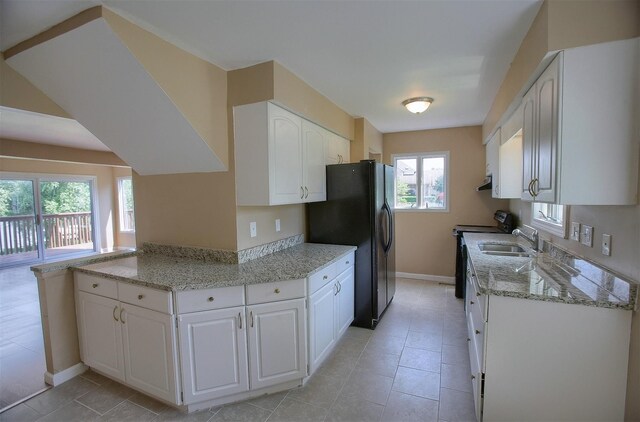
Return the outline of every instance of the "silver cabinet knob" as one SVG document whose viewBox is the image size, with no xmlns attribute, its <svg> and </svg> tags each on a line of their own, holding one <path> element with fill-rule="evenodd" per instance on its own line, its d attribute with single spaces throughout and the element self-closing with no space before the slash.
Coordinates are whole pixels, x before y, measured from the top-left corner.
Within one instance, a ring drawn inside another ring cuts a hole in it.
<svg viewBox="0 0 640 422">
<path fill-rule="evenodd" d="M 94 283 L 93 285 L 92 283 L 92 288 L 94 288 L 94 289 L 98 287 L 100 285 L 98 283 Z"/>
<path fill-rule="evenodd" d="M 475 331 L 475 335 L 476 333 L 477 335 L 481 333 L 480 331 L 476 329 Z"/>
<path fill-rule="evenodd" d="M 210 302 L 213 302 L 214 301 L 214 297 L 208 297 L 208 299 L 206 299 Z"/>
<path fill-rule="evenodd" d="M 143 294 L 139 294 L 138 296 L 138 300 L 142 300 L 144 297 L 144 295 Z"/>
<path fill-rule="evenodd" d="M 279 294 L 280 293 L 280 289 L 278 288 L 277 287 L 274 291 L 274 293 Z"/>
</svg>

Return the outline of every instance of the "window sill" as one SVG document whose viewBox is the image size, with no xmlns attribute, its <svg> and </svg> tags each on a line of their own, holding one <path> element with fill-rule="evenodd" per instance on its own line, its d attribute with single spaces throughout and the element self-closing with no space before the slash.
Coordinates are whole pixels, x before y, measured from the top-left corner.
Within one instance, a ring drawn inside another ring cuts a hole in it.
<svg viewBox="0 0 640 422">
<path fill-rule="evenodd" d="M 544 220 L 538 219 L 532 219 L 531 226 L 535 228 L 546 232 L 563 238 L 567 238 L 566 227 L 548 222 Z"/>
</svg>

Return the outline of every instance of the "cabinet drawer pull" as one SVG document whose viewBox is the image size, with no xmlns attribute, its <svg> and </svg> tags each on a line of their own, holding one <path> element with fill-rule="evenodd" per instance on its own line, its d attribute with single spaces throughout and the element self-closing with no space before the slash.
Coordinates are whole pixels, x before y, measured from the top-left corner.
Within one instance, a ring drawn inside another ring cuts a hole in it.
<svg viewBox="0 0 640 422">
<path fill-rule="evenodd" d="M 213 302 L 214 301 L 214 297 L 208 297 L 208 302 Z"/>
<path fill-rule="evenodd" d="M 98 287 L 100 285 L 98 283 L 94 283 L 93 285 L 92 283 L 92 288 L 94 288 L 94 289 Z"/>
<path fill-rule="evenodd" d="M 478 335 L 482 332 L 476 329 L 475 332 L 476 335 Z"/>
<path fill-rule="evenodd" d="M 476 302 L 473 301 L 468 302 L 471 304 L 469 305 L 472 305 Z"/>
<path fill-rule="evenodd" d="M 467 342 L 470 342 L 472 340 L 469 338 L 467 338 Z"/>
<path fill-rule="evenodd" d="M 117 316 L 116 315 L 116 311 L 118 308 L 118 306 L 116 305 L 113 310 L 113 317 L 116 322 L 119 322 L 119 320 Z"/>
<path fill-rule="evenodd" d="M 241 312 L 239 312 L 238 315 L 239 324 L 238 326 L 241 331 L 242 328 L 242 319 Z"/>
<path fill-rule="evenodd" d="M 476 377 L 473 375 L 471 375 L 471 380 L 475 380 Z"/>
<path fill-rule="evenodd" d="M 123 324 L 125 324 L 125 319 L 124 321 L 123 314 L 124 308 L 121 308 L 120 311 L 119 315 L 120 317 L 120 322 Z"/>
<path fill-rule="evenodd" d="M 144 295 L 142 294 L 140 294 L 137 296 L 138 300 L 142 300 L 144 297 Z"/>
<path fill-rule="evenodd" d="M 280 289 L 278 288 L 277 287 L 274 291 L 274 293 L 279 294 L 280 293 Z"/>
<path fill-rule="evenodd" d="M 329 277 L 326 275 L 325 275 L 323 276 L 323 280 L 325 280 Z"/>
</svg>

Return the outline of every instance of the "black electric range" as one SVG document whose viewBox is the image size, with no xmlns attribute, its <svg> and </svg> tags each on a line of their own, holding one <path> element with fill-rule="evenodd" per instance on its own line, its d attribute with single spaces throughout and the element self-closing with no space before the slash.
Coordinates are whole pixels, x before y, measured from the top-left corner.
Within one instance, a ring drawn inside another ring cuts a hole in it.
<svg viewBox="0 0 640 422">
<path fill-rule="evenodd" d="M 455 296 L 458 298 L 465 298 L 465 280 L 467 260 L 467 254 L 463 236 L 464 232 L 477 233 L 511 233 L 515 225 L 513 215 L 506 211 L 499 210 L 494 213 L 494 220 L 497 222 L 497 226 L 461 225 L 457 225 L 453 228 L 452 233 L 456 238 L 456 261 L 455 284 Z"/>
</svg>

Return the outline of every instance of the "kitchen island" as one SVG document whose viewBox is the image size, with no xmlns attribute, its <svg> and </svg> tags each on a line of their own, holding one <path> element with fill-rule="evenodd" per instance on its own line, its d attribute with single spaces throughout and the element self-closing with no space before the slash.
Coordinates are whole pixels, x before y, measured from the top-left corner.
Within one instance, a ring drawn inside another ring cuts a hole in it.
<svg viewBox="0 0 640 422">
<path fill-rule="evenodd" d="M 622 420 L 624 416 L 632 310 L 636 307 L 638 285 L 566 252 L 545 241 L 542 252 L 533 251 L 522 239 L 506 234 L 464 234 L 468 250 L 467 295 L 465 300 L 472 385 L 478 420 Z M 524 251 L 520 253 L 486 252 L 484 245 L 500 245 Z"/>
<path fill-rule="evenodd" d="M 190 411 L 291 388 L 301 384 L 310 372 L 308 362 L 321 363 L 353 320 L 354 256 L 355 246 L 301 244 L 242 264 L 231 264 L 211 260 L 196 250 L 193 256 L 165 248 L 149 247 L 158 253 L 140 252 L 84 265 L 77 262 L 33 269 L 44 288 L 50 274 L 65 275 L 58 282 L 69 284 L 69 272 L 74 272 L 75 284 L 71 291 L 75 303 L 71 330 L 75 331 L 79 359 L 64 376 L 68 378 L 88 367 L 185 411 Z M 330 292 L 314 307 L 317 292 Z"/>
</svg>

